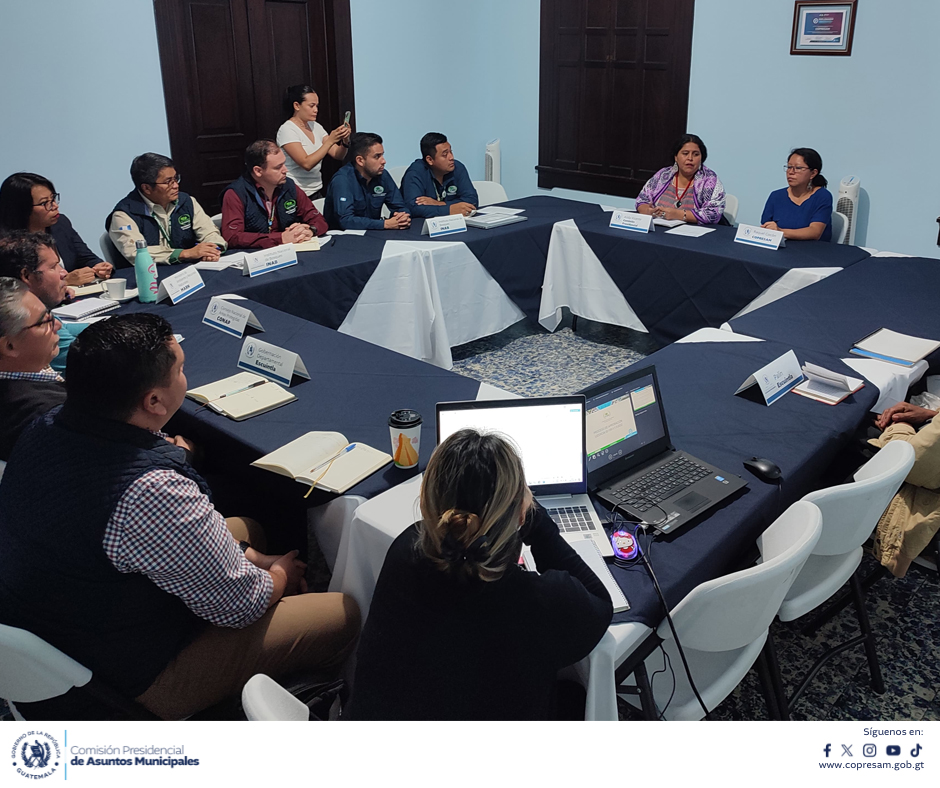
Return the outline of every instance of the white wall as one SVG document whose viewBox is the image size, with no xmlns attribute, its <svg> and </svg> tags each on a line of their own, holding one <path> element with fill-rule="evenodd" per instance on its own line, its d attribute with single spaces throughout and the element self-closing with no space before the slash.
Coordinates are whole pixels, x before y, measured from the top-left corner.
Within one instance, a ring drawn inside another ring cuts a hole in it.
<svg viewBox="0 0 940 788">
<path fill-rule="evenodd" d="M 936 96 L 940 67 L 932 39 L 940 25 L 940 3 L 935 0 L 865 0 L 860 9 L 852 58 L 792 57 L 788 54 L 793 3 L 785 0 L 697 0 L 695 13 L 689 127 L 709 144 L 709 163 L 741 202 L 740 220 L 756 222 L 768 192 L 785 184 L 781 167 L 791 146 L 817 147 L 833 186 L 847 173 L 860 176 L 864 195 L 857 243 L 936 258 L 936 219 L 940 211 L 931 165 L 940 117 Z M 63 209 L 91 245 L 95 245 L 105 215 L 129 187 L 128 164 L 140 151 L 169 149 L 151 0 L 32 0 L 23 4 L 4 0 L 0 16 L 0 103 L 5 118 L 0 126 L 0 178 L 16 170 L 34 170 L 51 178 L 64 196 Z M 402 0 L 386 4 L 370 0 L 351 0 L 358 128 L 382 134 L 390 167 L 418 158 L 418 139 L 430 129 L 446 133 L 474 179 L 483 176 L 483 145 L 495 136 L 502 140 L 502 180 L 511 198 L 537 193 L 539 0 Z M 552 194 L 625 205 L 629 200 L 556 190 Z"/>
<path fill-rule="evenodd" d="M 169 154 L 167 125 L 159 63 L 152 0 L 30 0 L 26 3 L 3 0 L 0 14 L 0 97 L 3 119 L 0 125 L 0 180 L 17 171 L 34 171 L 52 180 L 62 197 L 61 211 L 69 217 L 88 245 L 96 252 L 107 214 L 131 186 L 129 167 L 134 155 L 151 150 Z"/>
</svg>

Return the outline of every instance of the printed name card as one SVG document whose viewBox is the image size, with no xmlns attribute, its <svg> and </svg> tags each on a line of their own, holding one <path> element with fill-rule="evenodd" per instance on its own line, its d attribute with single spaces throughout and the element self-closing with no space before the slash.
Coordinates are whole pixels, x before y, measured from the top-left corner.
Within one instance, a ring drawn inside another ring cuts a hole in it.
<svg viewBox="0 0 940 788">
<path fill-rule="evenodd" d="M 202 322 L 224 332 L 241 338 L 247 325 L 263 332 L 263 328 L 251 310 L 231 303 L 219 297 L 213 297 L 210 301 Z"/>
<path fill-rule="evenodd" d="M 734 394 L 739 394 L 755 385 L 759 387 L 765 403 L 769 406 L 793 388 L 803 382 L 804 376 L 794 351 L 791 350 L 760 369 L 750 376 L 737 390 Z"/>
<path fill-rule="evenodd" d="M 745 224 L 739 224 L 734 241 L 764 248 L 777 249 L 782 246 L 785 247 L 785 241 L 783 232 Z"/>
<path fill-rule="evenodd" d="M 246 254 L 243 266 L 243 275 L 254 277 L 297 264 L 297 254 L 293 244 L 289 243 L 254 253 Z"/>
<path fill-rule="evenodd" d="M 422 235 L 427 235 L 431 238 L 467 231 L 467 227 L 465 217 L 461 214 L 429 218 L 425 220 L 422 230 Z"/>
<path fill-rule="evenodd" d="M 157 297 L 158 302 L 169 298 L 174 305 L 206 286 L 201 276 L 194 264 L 160 281 Z"/>
<path fill-rule="evenodd" d="M 268 343 L 252 338 L 247 338 L 244 343 L 238 361 L 237 366 L 241 369 L 253 372 L 289 388 L 293 374 L 309 379 L 309 375 L 301 359 L 297 354 Z"/>
<path fill-rule="evenodd" d="M 611 220 L 609 226 L 613 228 L 644 233 L 655 231 L 652 223 L 653 219 L 652 215 L 648 215 L 622 210 L 613 210 Z"/>
</svg>

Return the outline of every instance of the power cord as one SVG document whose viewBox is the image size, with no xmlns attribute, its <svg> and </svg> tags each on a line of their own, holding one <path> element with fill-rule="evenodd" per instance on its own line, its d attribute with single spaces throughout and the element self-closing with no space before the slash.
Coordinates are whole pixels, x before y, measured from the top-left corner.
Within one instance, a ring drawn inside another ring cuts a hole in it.
<svg viewBox="0 0 940 788">
<path fill-rule="evenodd" d="M 641 557 L 652 580 L 663 607 L 666 619 L 673 637 L 691 688 L 705 715 L 707 717 L 709 712 L 695 684 L 693 677 L 670 614 L 669 606 L 666 600 L 648 557 L 646 551 L 640 550 Z M 636 523 L 645 531 L 646 527 L 653 524 L 643 521 Z M 614 508 L 614 513 L 619 507 L 624 511 L 619 503 Z M 670 696 L 670 703 L 673 698 Z"/>
</svg>

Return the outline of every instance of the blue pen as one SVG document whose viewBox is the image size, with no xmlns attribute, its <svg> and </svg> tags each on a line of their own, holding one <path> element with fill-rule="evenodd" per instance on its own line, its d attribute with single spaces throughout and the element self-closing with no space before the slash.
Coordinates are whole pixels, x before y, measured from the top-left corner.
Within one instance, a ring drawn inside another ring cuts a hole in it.
<svg viewBox="0 0 940 788">
<path fill-rule="evenodd" d="M 309 473 L 312 473 L 330 463 L 331 463 L 344 454 L 356 448 L 357 444 L 355 443 L 351 443 L 336 454 L 323 462 L 309 471 Z"/>
</svg>

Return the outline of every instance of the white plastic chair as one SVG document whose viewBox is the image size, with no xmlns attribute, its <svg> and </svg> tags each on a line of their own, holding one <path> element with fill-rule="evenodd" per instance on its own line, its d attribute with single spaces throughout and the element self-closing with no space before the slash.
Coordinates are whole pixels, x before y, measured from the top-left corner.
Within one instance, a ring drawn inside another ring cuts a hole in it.
<svg viewBox="0 0 940 788">
<path fill-rule="evenodd" d="M 848 218 L 844 215 L 838 212 L 834 211 L 831 218 L 832 228 L 831 242 L 837 244 L 844 244 L 847 236 L 848 228 Z"/>
<path fill-rule="evenodd" d="M 408 168 L 408 164 L 404 166 L 387 167 L 386 170 L 395 182 L 396 186 L 401 187 L 401 181 Z"/>
<path fill-rule="evenodd" d="M 0 624 L 0 697 L 7 701 L 15 718 L 20 721 L 24 719 L 14 705 L 15 702 L 28 703 L 46 700 L 60 696 L 74 688 L 84 688 L 88 695 L 134 719 L 157 719 L 142 707 L 125 698 L 93 678 L 93 672 L 28 630 Z"/>
<path fill-rule="evenodd" d="M 785 596 L 820 537 L 822 516 L 815 504 L 801 501 L 793 504 L 764 531 L 758 540 L 762 561 L 757 565 L 701 584 L 692 590 L 670 613 L 697 689 L 709 711 L 713 709 L 732 692 L 759 658 L 767 640 L 769 628 Z M 667 720 L 697 720 L 706 716 L 689 683 L 668 622 L 662 621 L 657 630 L 675 677 L 675 692 L 667 707 L 673 684 L 668 672 L 659 676 L 652 693 L 658 709 Z M 648 676 L 662 668 L 663 655 L 658 650 L 637 667 Z M 634 696 L 625 696 L 629 703 L 638 704 Z M 772 695 L 769 685 L 765 683 L 768 695 Z"/>
<path fill-rule="evenodd" d="M 789 700 L 786 706 L 791 709 L 823 664 L 838 653 L 854 646 L 864 643 L 874 690 L 880 693 L 885 691 L 874 641 L 865 607 L 864 593 L 857 572 L 863 553 L 862 545 L 869 536 L 914 464 L 915 454 L 913 447 L 905 441 L 897 440 L 889 443 L 855 473 L 853 482 L 809 493 L 802 500 L 814 503 L 821 510 L 823 522 L 822 535 L 799 575 L 785 596 L 779 612 L 780 621 L 791 621 L 813 610 L 833 596 L 849 580 L 862 635 L 828 651 L 818 660 Z M 812 622 L 807 629 L 814 629 L 817 624 Z"/>
<path fill-rule="evenodd" d="M 725 203 L 724 216 L 732 226 L 736 225 L 736 219 L 739 207 L 739 202 L 737 197 L 731 194 L 725 193 Z"/>
<path fill-rule="evenodd" d="M 2 479 L 5 469 L 6 465 L 6 461 L 4 461 L 0 460 L 0 481 L 2 481 Z"/>
<path fill-rule="evenodd" d="M 249 721 L 309 721 L 309 708 L 266 674 L 254 674 L 242 689 L 242 706 Z"/>
<path fill-rule="evenodd" d="M 479 207 L 505 202 L 509 199 L 503 186 L 495 181 L 483 181 L 473 181 L 472 183 L 477 192 L 479 201 Z"/>
<path fill-rule="evenodd" d="M 210 217 L 217 230 L 218 229 L 221 230 L 222 214 L 218 213 Z"/>
<path fill-rule="evenodd" d="M 124 257 L 110 238 L 109 234 L 106 232 L 99 237 L 99 246 L 104 260 L 112 264 L 116 269 L 120 267 L 125 267 L 130 264 Z"/>
</svg>

